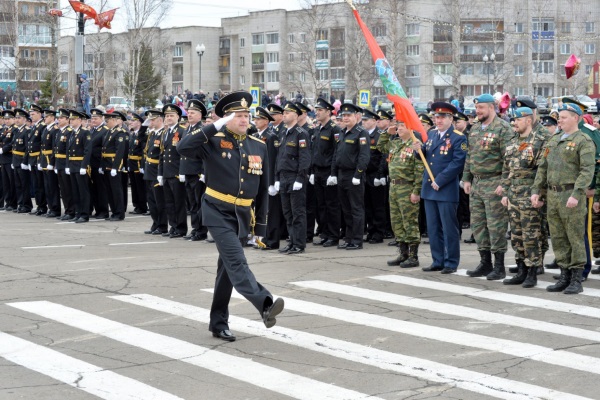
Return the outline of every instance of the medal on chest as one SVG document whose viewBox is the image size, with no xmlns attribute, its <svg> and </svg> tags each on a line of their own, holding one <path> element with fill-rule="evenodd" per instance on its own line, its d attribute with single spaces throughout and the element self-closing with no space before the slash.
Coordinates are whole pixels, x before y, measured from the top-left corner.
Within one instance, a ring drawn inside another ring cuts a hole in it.
<svg viewBox="0 0 600 400">
<path fill-rule="evenodd" d="M 493 143 L 495 139 L 496 135 L 495 133 L 485 132 L 481 141 L 481 145 L 484 150 L 488 150 Z"/>
<path fill-rule="evenodd" d="M 249 155 L 248 158 L 248 167 L 247 169 L 248 173 L 256 175 L 261 175 L 263 174 L 262 167 L 262 160 L 261 156 L 253 155 Z"/>
</svg>

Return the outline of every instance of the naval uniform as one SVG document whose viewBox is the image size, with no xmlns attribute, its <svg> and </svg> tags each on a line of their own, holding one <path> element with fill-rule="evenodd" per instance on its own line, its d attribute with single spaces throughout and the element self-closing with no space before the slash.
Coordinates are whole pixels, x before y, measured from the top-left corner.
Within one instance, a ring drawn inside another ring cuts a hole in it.
<svg viewBox="0 0 600 400">
<path fill-rule="evenodd" d="M 179 180 L 180 172 L 180 155 L 177 151 L 176 146 L 183 136 L 185 131 L 180 125 L 175 125 L 167 129 L 163 137 L 162 148 L 158 170 L 158 176 L 163 176 L 163 187 L 165 203 L 165 207 L 170 228 L 170 233 L 179 236 L 186 236 L 188 228 L 187 223 L 186 194 L 185 184 Z"/>
<path fill-rule="evenodd" d="M 87 143 L 90 148 L 91 186 L 90 196 L 91 194 L 91 204 L 95 210 L 94 217 L 98 219 L 104 219 L 109 217 L 108 202 L 108 191 L 103 174 L 100 174 L 99 170 L 102 164 L 102 145 L 104 140 L 110 129 L 107 126 L 104 122 L 97 127 L 96 127 L 91 130 L 91 140 Z"/>
<path fill-rule="evenodd" d="M 142 214 L 147 212 L 148 206 L 147 208 L 146 190 L 144 182 L 143 175 L 139 169 L 143 169 L 144 165 L 143 154 L 147 139 L 147 127 L 143 126 L 139 130 L 130 132 L 128 158 L 128 170 L 129 180 L 131 184 L 131 189 L 132 203 L 134 207 L 134 213 Z"/>
<path fill-rule="evenodd" d="M 125 210 L 123 188 L 121 175 L 120 175 L 126 153 L 126 148 L 128 135 L 124 128 L 119 126 L 115 126 L 106 133 L 102 145 L 102 156 L 101 167 L 104 173 L 104 180 L 108 194 L 108 201 L 112 212 L 111 219 L 116 220 L 116 219 L 123 220 L 125 217 Z M 112 169 L 117 171 L 116 177 L 111 176 Z"/>
<path fill-rule="evenodd" d="M 156 234 L 163 234 L 168 232 L 167 217 L 166 213 L 163 187 L 159 185 L 157 180 L 162 140 L 165 130 L 162 128 L 158 130 L 149 130 L 146 146 L 144 151 L 145 157 L 144 180 L 146 184 L 146 191 L 148 204 L 151 217 L 153 222 L 149 232 L 156 232 Z"/>
<path fill-rule="evenodd" d="M 11 211 L 17 208 L 17 197 L 15 187 L 15 183 L 14 172 L 11 166 L 12 164 L 12 143 L 14 132 L 14 125 L 8 126 L 4 125 L 4 129 L 0 138 L 0 149 L 2 149 L 2 153 L 0 155 L 0 163 L 2 171 L 2 178 L 4 199 L 6 206 L 6 211 Z"/>
<path fill-rule="evenodd" d="M 202 159 L 183 156 L 180 157 L 179 175 L 185 175 L 185 189 L 191 214 L 191 224 L 192 228 L 190 240 L 202 240 L 206 239 L 208 230 L 202 223 L 201 199 L 206 187 L 205 185 L 204 170 Z M 197 124 L 189 126 L 183 133 L 183 137 L 194 132 L 198 133 L 202 128 L 202 123 L 198 122 Z"/>
<path fill-rule="evenodd" d="M 24 169 L 20 166 L 23 165 L 28 166 L 27 142 L 30 129 L 25 125 L 15 128 L 13 135 L 12 155 L 13 155 L 12 163 L 15 173 L 15 187 L 17 198 L 18 213 L 27 213 L 31 211 L 33 207 L 31 199 L 30 188 L 30 173 L 29 169 Z"/>
<path fill-rule="evenodd" d="M 36 215 L 41 215 L 46 213 L 48 208 L 44 187 L 43 172 L 37 168 L 39 166 L 41 157 L 41 138 L 46 126 L 42 118 L 31 127 L 27 143 L 28 163 L 31 173 L 32 184 L 34 189 L 37 210 L 36 211 Z"/>
<path fill-rule="evenodd" d="M 59 129 L 57 123 L 53 121 L 50 125 L 46 126 L 41 136 L 41 142 L 39 163 L 42 169 L 43 174 L 44 190 L 48 207 L 47 217 L 61 217 L 60 191 L 58 182 L 58 178 L 54 170 L 47 169 L 50 166 L 54 166 L 55 162 L 54 151 L 53 151 L 56 134 Z"/>
<path fill-rule="evenodd" d="M 90 194 L 89 169 L 91 154 L 89 146 L 86 145 L 91 139 L 91 134 L 89 130 L 81 128 L 74 130 L 67 142 L 67 164 L 70 171 L 71 186 L 75 208 L 75 217 L 89 220 L 90 206 Z M 81 169 L 85 169 L 86 173 L 83 175 L 79 174 Z"/>
<path fill-rule="evenodd" d="M 382 242 L 384 237 L 385 229 L 385 194 L 388 189 L 384 186 L 375 186 L 374 181 L 387 177 L 386 170 L 387 165 L 385 156 L 377 149 L 377 145 L 381 132 L 375 127 L 372 132 L 368 132 L 368 136 L 370 151 L 370 160 L 365 173 L 365 215 L 368 237 L 372 243 Z"/>
<path fill-rule="evenodd" d="M 67 167 L 66 153 L 67 149 L 67 141 L 73 131 L 70 126 L 66 126 L 55 131 L 55 139 L 53 143 L 54 147 L 54 172 L 58 175 L 58 180 L 60 195 L 62 199 L 65 212 L 63 217 L 66 219 L 73 219 L 75 216 L 75 207 L 72 194 L 72 190 L 70 177 L 66 174 L 65 170 Z"/>
</svg>

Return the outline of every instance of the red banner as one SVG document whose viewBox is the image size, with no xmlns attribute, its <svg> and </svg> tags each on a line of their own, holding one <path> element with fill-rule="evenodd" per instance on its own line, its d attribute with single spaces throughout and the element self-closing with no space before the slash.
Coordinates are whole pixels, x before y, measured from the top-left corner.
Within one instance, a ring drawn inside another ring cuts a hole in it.
<svg viewBox="0 0 600 400">
<path fill-rule="evenodd" d="M 97 14 L 96 10 L 92 7 L 79 1 L 73 0 L 69 0 L 69 2 L 75 12 L 84 14 L 86 16 L 90 18 L 95 20 L 97 18 Z"/>
<path fill-rule="evenodd" d="M 47 11 L 47 15 L 48 14 L 52 16 L 61 17 L 63 16 L 63 14 L 62 10 L 56 9 L 51 9 Z"/>
<path fill-rule="evenodd" d="M 111 23 L 114 18 L 117 9 L 114 9 L 98 14 L 95 20 L 95 24 L 99 26 L 99 30 L 100 29 L 104 28 L 111 29 Z"/>
</svg>

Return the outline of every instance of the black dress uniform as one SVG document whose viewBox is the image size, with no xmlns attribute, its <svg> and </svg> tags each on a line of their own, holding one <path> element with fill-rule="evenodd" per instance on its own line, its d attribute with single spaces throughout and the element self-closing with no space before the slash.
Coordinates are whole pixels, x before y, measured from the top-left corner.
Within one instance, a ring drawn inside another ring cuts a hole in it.
<svg viewBox="0 0 600 400">
<path fill-rule="evenodd" d="M 34 213 L 39 216 L 47 213 L 48 207 L 44 187 L 44 177 L 43 170 L 40 170 L 39 166 L 41 157 L 41 138 L 46 126 L 42 117 L 35 124 L 31 127 L 27 143 L 28 162 L 31 173 L 32 184 L 33 184 L 36 203 L 36 210 L 32 210 L 32 214 Z M 42 108 L 36 104 L 32 104 L 29 111 L 36 111 L 43 115 L 44 112 Z"/>
<path fill-rule="evenodd" d="M 27 141 L 29 136 L 30 128 L 25 124 L 13 130 L 13 139 L 12 152 L 13 158 L 12 163 L 15 173 L 15 187 L 17 198 L 17 213 L 29 213 L 33 207 L 31 199 L 30 188 L 31 183 L 27 150 Z M 29 114 L 25 111 L 21 109 L 14 109 L 15 117 L 21 116 L 29 119 Z"/>
<path fill-rule="evenodd" d="M 339 199 L 341 203 L 346 227 L 344 242 L 337 247 L 353 250 L 362 248 L 364 227 L 364 197 L 365 171 L 370 160 L 369 134 L 360 125 L 356 124 L 349 130 L 345 129 L 341 132 L 335 155 L 334 170 L 337 174 Z M 349 104 L 343 104 L 340 110 L 342 114 L 354 114 L 361 111 L 359 107 Z M 358 180 L 358 184 L 353 184 Z"/>
<path fill-rule="evenodd" d="M 158 170 L 158 176 L 162 176 L 165 205 L 168 220 L 170 227 L 169 238 L 178 238 L 186 235 L 188 228 L 187 223 L 186 194 L 185 183 L 180 181 L 180 155 L 177 151 L 176 146 L 183 136 L 185 131 L 180 125 L 177 124 L 171 127 L 165 127 L 165 132 L 162 143 L 162 148 Z M 181 117 L 181 109 L 175 105 L 167 105 L 163 107 L 163 113 L 175 112 Z"/>
<path fill-rule="evenodd" d="M 70 177 L 66 174 L 67 162 L 66 158 L 67 142 L 73 130 L 68 125 L 55 131 L 55 135 L 53 143 L 54 147 L 54 172 L 57 173 L 60 192 L 65 212 L 60 220 L 67 221 L 74 219 L 75 215 L 75 207 L 72 195 L 72 190 Z M 70 111 L 66 109 L 59 109 L 56 117 L 70 117 Z"/>
<path fill-rule="evenodd" d="M 366 170 L 365 187 L 365 200 L 364 204 L 365 210 L 365 219 L 369 243 L 382 243 L 385 231 L 385 200 L 386 186 L 380 185 L 380 180 L 386 177 L 386 157 L 377 149 L 377 145 L 381 132 L 375 127 L 372 131 L 368 132 L 369 137 L 370 157 L 369 163 Z M 367 118 L 380 119 L 380 116 L 368 110 L 364 110 L 363 119 Z M 376 179 L 378 184 L 375 184 Z"/>
<path fill-rule="evenodd" d="M 306 244 L 306 194 L 307 174 L 310 167 L 310 140 L 308 132 L 297 125 L 287 129 L 281 139 L 277 157 L 276 176 L 275 181 L 279 183 L 279 192 L 281 197 L 283 213 L 286 221 L 288 232 L 290 236 L 290 243 L 280 252 L 297 253 L 304 251 Z M 301 112 L 295 104 L 288 102 L 283 110 L 300 114 Z M 303 186 L 298 190 L 293 190 L 294 183 L 298 183 Z"/>
<path fill-rule="evenodd" d="M 14 125 L 9 125 L 5 124 L 0 139 L 0 166 L 2 173 L 3 192 L 6 211 L 12 211 L 17 208 L 17 197 L 15 188 L 14 173 L 12 165 L 12 145 Z M 10 110 L 4 110 L 2 113 L 3 118 L 8 119 L 14 118 L 14 112 Z"/>
<path fill-rule="evenodd" d="M 266 326 L 271 328 L 276 322 L 274 317 L 283 310 L 283 300 L 278 299 L 274 302 L 271 293 L 257 281 L 247 264 L 241 241 L 247 239 L 249 234 L 253 233 L 258 236 L 265 236 L 268 196 L 268 171 L 265 167 L 268 158 L 266 146 L 261 140 L 245 135 L 238 135 L 224 127 L 219 131 L 212 125 L 207 125 L 199 132 L 188 135 L 178 143 L 178 152 L 187 157 L 201 158 L 204 160 L 207 188 L 202 200 L 203 221 L 214 239 L 219 253 L 218 267 L 209 327 L 214 336 L 227 340 L 236 340 L 229 330 L 228 321 L 228 306 L 233 286 L 242 295 L 251 302 L 260 313 Z M 247 112 L 253 96 L 245 92 L 236 92 L 223 97 L 215 107 L 215 113 L 221 116 L 225 113 L 240 111 Z"/>
<path fill-rule="evenodd" d="M 148 137 L 144 153 L 145 157 L 144 180 L 146 184 L 147 193 L 147 198 L 150 214 L 153 222 L 150 229 L 143 233 L 149 234 L 160 235 L 168 232 L 167 216 L 166 213 L 163 187 L 159 185 L 157 180 L 158 174 L 158 169 L 163 136 L 165 131 L 163 127 L 157 130 L 148 130 Z M 149 119 L 160 118 L 164 115 L 161 110 L 148 110 L 144 115 Z"/>
<path fill-rule="evenodd" d="M 101 167 L 104 173 L 104 179 L 108 195 L 108 200 L 112 213 L 110 221 L 124 220 L 125 216 L 125 210 L 123 190 L 120 172 L 123 167 L 123 162 L 126 152 L 127 131 L 122 127 L 116 126 L 108 131 L 104 138 L 102 146 L 102 156 Z M 124 122 L 126 119 L 125 115 L 117 110 L 111 113 L 104 114 L 105 118 L 119 118 Z M 117 171 L 114 177 L 112 171 Z"/>
<path fill-rule="evenodd" d="M 321 230 L 320 225 L 319 216 L 317 212 L 317 203 L 314 185 L 307 182 L 306 187 L 306 218 L 307 222 L 306 226 L 307 232 L 307 240 L 312 242 L 315 234 L 315 223 L 317 223 L 319 227 L 319 231 Z M 309 176 L 312 172 L 312 148 L 314 140 L 314 130 L 307 121 L 301 127 L 308 133 L 309 139 L 309 152 L 311 157 L 311 161 L 307 173 Z M 311 112 L 310 108 L 300 102 L 295 101 L 294 104 L 299 108 L 303 115 Z"/>
<path fill-rule="evenodd" d="M 87 142 L 90 149 L 91 187 L 90 191 L 91 203 L 95 211 L 94 218 L 99 219 L 104 219 L 109 218 L 108 199 L 108 190 L 106 186 L 104 175 L 99 172 L 102 166 L 102 148 L 104 140 L 110 130 L 103 121 L 102 124 L 96 127 L 91 129 L 91 141 Z M 90 109 L 91 116 L 104 116 L 103 111 L 99 109 Z"/>
<path fill-rule="evenodd" d="M 330 176 L 335 176 L 333 164 L 335 150 L 341 131 L 339 127 L 331 120 L 314 130 L 314 138 L 312 146 L 312 172 L 314 175 L 314 187 L 321 230 L 320 239 L 314 243 L 318 245 L 323 245 L 326 247 L 337 246 L 339 241 L 340 229 L 341 213 L 338 196 L 338 188 L 334 185 L 327 185 L 327 181 Z M 335 109 L 332 105 L 322 98 L 318 98 L 315 108 L 322 108 L 332 111 Z"/>
<path fill-rule="evenodd" d="M 70 171 L 71 184 L 75 206 L 75 223 L 83 223 L 89 221 L 90 205 L 90 182 L 89 175 L 91 171 L 90 165 L 91 153 L 91 147 L 87 145 L 91 140 L 91 132 L 81 127 L 74 130 L 67 142 L 67 164 Z M 75 111 L 71 111 L 71 118 L 77 117 L 83 119 L 88 117 L 86 115 Z M 81 174 L 82 169 L 86 172 Z"/>
<path fill-rule="evenodd" d="M 61 217 L 60 192 L 57 175 L 53 169 L 55 164 L 54 151 L 54 142 L 58 128 L 56 121 L 52 121 L 43 131 L 41 137 L 39 163 L 42 169 L 45 195 L 48 206 L 47 218 Z M 45 116 L 51 115 L 55 115 L 56 111 L 45 109 L 44 112 Z"/>
<path fill-rule="evenodd" d="M 143 158 L 147 140 L 147 126 L 141 126 L 139 130 L 130 132 L 128 151 L 128 172 L 131 188 L 132 203 L 134 207 L 132 214 L 143 214 L 148 211 L 145 182 L 143 178 L 144 162 Z M 143 123 L 144 119 L 139 115 L 133 112 L 132 117 Z"/>
</svg>

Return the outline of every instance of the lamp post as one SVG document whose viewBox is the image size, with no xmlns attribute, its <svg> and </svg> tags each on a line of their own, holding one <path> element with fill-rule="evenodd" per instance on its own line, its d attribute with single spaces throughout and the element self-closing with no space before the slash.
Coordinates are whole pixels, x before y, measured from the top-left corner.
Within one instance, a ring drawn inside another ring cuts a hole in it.
<svg viewBox="0 0 600 400">
<path fill-rule="evenodd" d="M 202 43 L 203 44 L 198 44 L 195 49 L 199 57 L 199 91 L 200 91 L 202 87 L 201 82 L 201 69 L 202 57 L 204 53 L 205 49 L 205 45 Z"/>
<path fill-rule="evenodd" d="M 485 64 L 487 75 L 487 88 L 490 93 L 491 93 L 490 86 L 490 72 L 488 67 L 487 66 L 488 62 L 490 62 L 493 66 L 493 64 L 495 60 L 495 55 L 492 51 L 492 54 L 488 57 L 487 53 L 483 56 L 484 66 Z"/>
</svg>

